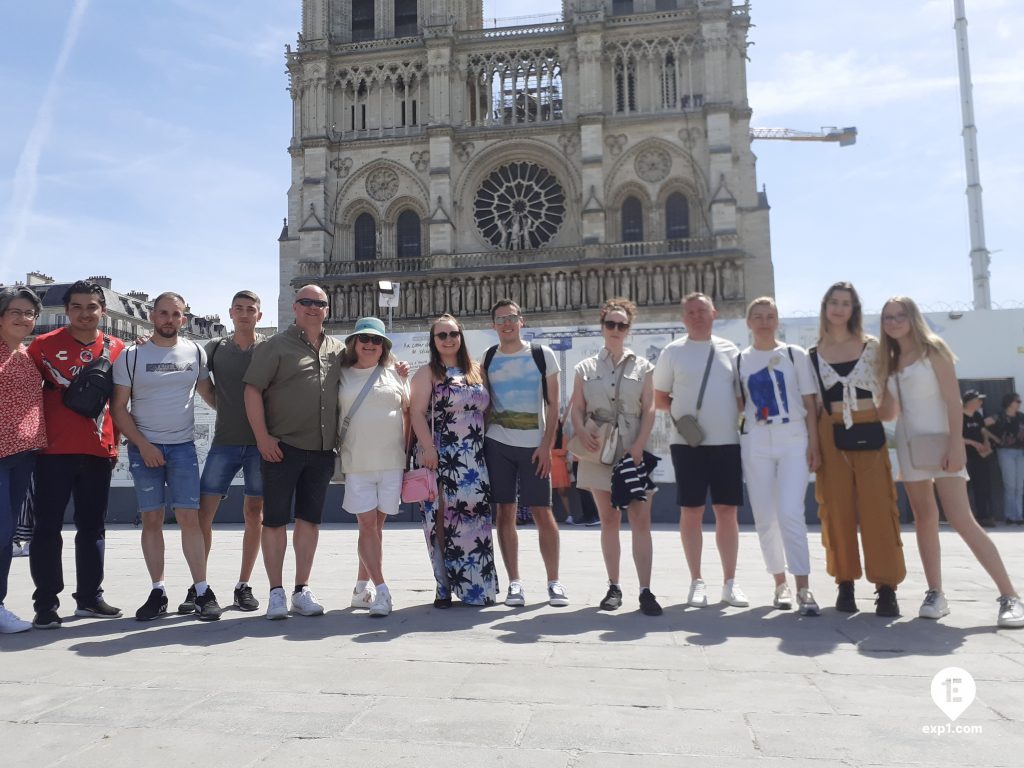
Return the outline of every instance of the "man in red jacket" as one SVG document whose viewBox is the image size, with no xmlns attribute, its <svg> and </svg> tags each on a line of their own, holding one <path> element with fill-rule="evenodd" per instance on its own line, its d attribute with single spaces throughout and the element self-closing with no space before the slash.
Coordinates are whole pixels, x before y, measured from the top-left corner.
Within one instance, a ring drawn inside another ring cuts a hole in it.
<svg viewBox="0 0 1024 768">
<path fill-rule="evenodd" d="M 102 333 L 98 328 L 107 310 L 103 287 L 80 280 L 70 286 L 62 298 L 69 321 L 67 326 L 35 338 L 28 350 L 44 379 L 44 414 L 49 447 L 39 452 L 35 472 L 35 518 L 29 568 L 36 588 L 33 595 L 35 615 L 33 625 L 37 629 L 55 629 L 60 626 L 59 595 L 64 587 L 61 556 L 63 519 L 70 498 L 74 499 L 75 542 L 77 583 L 75 616 L 117 619 L 122 611 L 107 604 L 103 595 L 105 520 L 111 476 L 117 459 L 119 438 L 107 405 L 94 421 L 67 408 L 62 401 L 65 389 L 89 362 L 106 354 L 113 362 L 126 347 L 121 340 Z"/>
</svg>

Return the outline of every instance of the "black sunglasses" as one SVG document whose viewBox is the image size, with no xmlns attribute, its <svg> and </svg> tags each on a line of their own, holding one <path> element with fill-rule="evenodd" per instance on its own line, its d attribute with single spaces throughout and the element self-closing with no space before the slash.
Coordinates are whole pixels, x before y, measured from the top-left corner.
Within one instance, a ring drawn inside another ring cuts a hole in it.
<svg viewBox="0 0 1024 768">
<path fill-rule="evenodd" d="M 323 309 L 328 307 L 328 302 L 322 300 L 306 298 L 296 299 L 296 303 L 305 307 L 315 307 Z"/>
<path fill-rule="evenodd" d="M 626 322 L 620 322 L 609 320 L 604 320 L 603 323 L 604 328 L 611 330 L 627 331 L 630 327 L 630 323 Z"/>
<path fill-rule="evenodd" d="M 457 330 L 453 331 L 444 331 L 434 334 L 435 338 L 437 338 L 443 341 L 448 339 L 449 337 L 453 339 L 458 339 L 462 336 L 461 331 Z"/>
<path fill-rule="evenodd" d="M 379 336 L 362 333 L 356 336 L 357 341 L 362 344 L 379 345 L 383 344 L 383 338 Z"/>
</svg>

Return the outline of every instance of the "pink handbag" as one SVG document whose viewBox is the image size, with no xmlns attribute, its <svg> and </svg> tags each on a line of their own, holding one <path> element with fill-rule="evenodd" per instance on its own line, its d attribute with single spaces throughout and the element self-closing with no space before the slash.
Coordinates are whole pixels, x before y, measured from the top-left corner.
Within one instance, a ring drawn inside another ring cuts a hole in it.
<svg viewBox="0 0 1024 768">
<path fill-rule="evenodd" d="M 402 481 L 401 496 L 403 503 L 413 503 L 427 501 L 434 502 L 437 496 L 437 480 L 434 471 L 424 468 L 417 468 L 404 472 Z"/>
</svg>

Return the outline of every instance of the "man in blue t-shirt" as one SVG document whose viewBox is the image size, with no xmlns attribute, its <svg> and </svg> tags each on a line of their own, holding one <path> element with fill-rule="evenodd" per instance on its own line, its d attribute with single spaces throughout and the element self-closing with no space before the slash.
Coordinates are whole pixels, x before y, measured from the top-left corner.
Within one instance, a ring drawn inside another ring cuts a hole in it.
<svg viewBox="0 0 1024 768">
<path fill-rule="evenodd" d="M 499 336 L 499 344 L 486 353 L 484 368 L 485 381 L 491 398 L 485 441 L 485 455 L 491 487 L 492 501 L 496 506 L 498 542 L 510 582 L 505 605 L 525 606 L 525 597 L 518 566 L 517 502 L 528 507 L 537 526 L 541 554 L 547 572 L 549 605 L 566 606 L 569 602 L 565 589 L 558 579 L 559 555 L 559 532 L 552 511 L 550 474 L 552 450 L 558 425 L 559 405 L 559 363 L 554 353 L 547 345 L 535 349 L 520 338 L 523 321 L 519 305 L 507 298 L 495 303 L 491 310 L 493 327 Z"/>
</svg>

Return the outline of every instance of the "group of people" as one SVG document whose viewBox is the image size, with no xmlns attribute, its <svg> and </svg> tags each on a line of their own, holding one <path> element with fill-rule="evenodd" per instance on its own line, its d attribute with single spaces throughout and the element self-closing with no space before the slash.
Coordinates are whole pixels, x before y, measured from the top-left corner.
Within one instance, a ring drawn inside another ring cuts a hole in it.
<svg viewBox="0 0 1024 768">
<path fill-rule="evenodd" d="M 1003 493 L 1003 516 L 1007 525 L 1024 526 L 1024 414 L 1020 413 L 1021 395 L 1015 391 L 1003 394 L 1000 411 L 993 415 L 986 415 L 982 409 L 987 396 L 974 388 L 963 392 L 963 436 L 966 446 L 969 487 L 973 492 L 973 510 L 978 521 L 984 527 L 995 527 L 996 523 L 992 491 L 995 483 L 994 462 L 998 464 Z"/>
<path fill-rule="evenodd" d="M 409 469 L 427 470 L 429 492 L 420 498 L 426 547 L 436 582 L 434 607 L 494 604 L 501 593 L 491 532 L 495 529 L 508 584 L 503 603 L 521 607 L 527 600 L 518 560 L 517 506 L 527 507 L 537 528 L 549 605 L 568 606 L 568 592 L 559 579 L 559 530 L 552 511 L 552 457 L 560 452 L 559 362 L 550 348 L 522 339 L 523 315 L 515 301 L 501 298 L 490 311 L 498 343 L 473 359 L 459 318 L 445 314 L 430 324 L 429 361 L 408 380 L 408 364 L 396 362 L 384 323 L 363 317 L 342 343 L 324 332 L 329 301 L 320 287 L 308 284 L 295 294 L 293 325 L 268 339 L 255 332 L 262 312 L 257 294 L 240 290 L 231 300 L 232 335 L 201 345 L 181 337 L 187 303 L 171 291 L 153 301 L 153 336 L 130 347 L 99 330 L 106 305 L 102 287 L 78 281 L 63 296 L 69 324 L 24 346 L 42 306 L 30 288 L 17 287 L 0 292 L 0 390 L 4 391 L 0 459 L 0 633 L 60 627 L 61 531 L 69 498 L 75 498 L 76 616 L 112 618 L 123 614 L 103 598 L 104 521 L 112 470 L 123 434 L 142 521 L 142 548 L 152 587 L 135 618 L 147 622 L 168 613 L 163 527 L 166 504 L 175 512 L 191 583 L 177 612 L 216 621 L 223 609 L 206 579 L 214 516 L 235 475 L 243 473 L 245 533 L 233 604 L 245 612 L 260 608 L 249 581 L 261 548 L 270 588 L 265 617 L 314 616 L 325 611 L 309 585 L 329 482 L 344 474 L 344 507 L 358 519 L 358 567 L 350 605 L 381 618 L 393 610 L 383 562 L 383 524 L 400 510 Z M 638 309 L 628 298 L 610 298 L 599 310 L 603 349 L 575 366 L 573 393 L 562 420 L 570 425 L 579 488 L 590 491 L 597 509 L 608 588 L 599 608 L 614 611 L 623 603 L 620 530 L 624 510 L 629 523 L 640 610 L 649 616 L 663 613 L 652 587 L 651 507 L 657 457 L 646 451 L 658 408 L 668 412 L 682 545 L 691 580 L 686 603 L 706 607 L 709 593 L 702 569 L 702 519 L 710 496 L 723 575 L 722 601 L 736 607 L 750 604 L 735 580 L 739 538 L 737 511 L 747 491 L 766 568 L 774 582 L 774 607 L 812 617 L 821 611 L 809 584 L 810 558 L 803 500 L 813 471 L 828 573 L 837 583 L 836 610 L 857 612 L 854 582 L 864 574 L 876 588 L 875 613 L 898 617 L 897 588 L 906 576 L 896 499 L 883 420 L 896 420 L 896 446 L 928 587 L 918 616 L 937 619 L 949 613 L 940 568 L 938 493 L 946 517 L 997 585 L 999 626 L 1024 627 L 1024 609 L 993 542 L 973 517 L 968 499 L 962 401 L 949 348 L 929 329 L 912 299 L 896 296 L 883 307 L 881 339 L 864 334 L 859 296 L 850 283 L 835 283 L 821 301 L 819 342 L 808 350 L 778 340 L 778 308 L 768 296 L 750 302 L 746 319 L 753 343 L 744 350 L 712 333 L 717 312 L 710 297 L 694 292 L 681 302 L 685 337 L 666 346 L 655 365 L 625 346 Z M 31 623 L 4 608 L 15 523 L 33 472 L 37 489 L 30 566 L 35 588 Z M 112 371 L 111 399 L 94 419 L 67 405 L 72 384 L 105 360 Z M 201 474 L 194 441 L 195 395 L 217 410 L 214 439 Z M 293 514 L 294 589 L 285 593 L 283 566 Z M 999 432 L 1008 448 L 1024 451 L 1024 429 L 1009 423 Z"/>
</svg>

